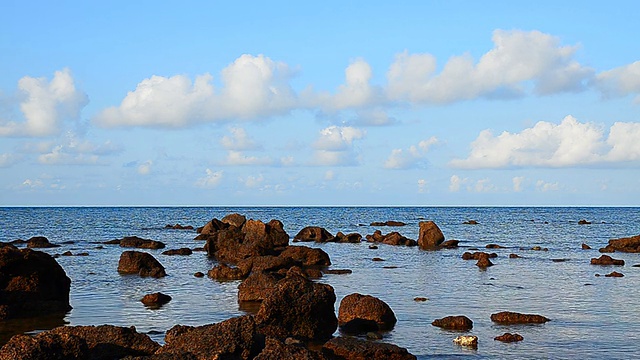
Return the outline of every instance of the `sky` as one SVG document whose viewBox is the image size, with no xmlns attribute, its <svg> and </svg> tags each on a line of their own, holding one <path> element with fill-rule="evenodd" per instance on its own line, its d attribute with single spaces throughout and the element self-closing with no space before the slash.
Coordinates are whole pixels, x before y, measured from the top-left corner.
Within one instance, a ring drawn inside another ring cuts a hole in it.
<svg viewBox="0 0 640 360">
<path fill-rule="evenodd" d="M 57 1 L 3 0 L 0 13 L 0 206 L 161 206 L 165 205 L 222 206 L 381 206 L 640 206 L 640 48 L 638 44 L 640 1 L 297 1 Z"/>
</svg>

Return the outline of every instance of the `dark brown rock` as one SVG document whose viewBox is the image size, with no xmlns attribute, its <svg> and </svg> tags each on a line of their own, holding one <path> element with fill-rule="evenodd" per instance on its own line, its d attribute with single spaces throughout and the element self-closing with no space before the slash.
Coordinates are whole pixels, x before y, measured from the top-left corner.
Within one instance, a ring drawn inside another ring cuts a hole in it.
<svg viewBox="0 0 640 360">
<path fill-rule="evenodd" d="M 460 315 L 461 316 L 449 316 L 439 319 L 434 320 L 431 325 L 449 330 L 467 331 L 473 329 L 473 322 L 468 317 Z"/>
<path fill-rule="evenodd" d="M 0 248 L 0 320 L 15 318 L 20 318 L 68 312 L 72 308 L 69 304 L 70 280 L 63 269 L 53 257 L 43 252 L 29 249 L 18 249 L 12 245 Z"/>
<path fill-rule="evenodd" d="M 85 341 L 75 336 L 64 334 L 52 334 L 47 332 L 43 332 L 34 336 L 22 335 L 22 334 L 13 336 L 0 350 L 0 360 L 37 359 L 41 360 L 84 359 L 89 359 L 89 350 Z"/>
<path fill-rule="evenodd" d="M 398 221 L 388 220 L 390 221 L 382 222 L 373 222 L 369 225 L 372 226 L 384 226 L 397 227 L 406 226 L 406 223 Z"/>
<path fill-rule="evenodd" d="M 165 248 L 165 244 L 161 242 L 148 239 L 143 239 L 136 236 L 126 237 L 119 239 L 119 245 L 122 247 L 129 247 L 147 249 L 160 249 Z"/>
<path fill-rule="evenodd" d="M 489 259 L 489 255 L 483 255 L 485 256 L 480 256 L 477 261 L 476 266 L 480 267 L 481 268 L 486 268 L 494 265 Z"/>
<path fill-rule="evenodd" d="M 164 227 L 167 229 L 184 230 L 193 230 L 194 228 L 193 226 L 189 225 L 184 226 L 178 223 L 174 225 L 168 224 Z"/>
<path fill-rule="evenodd" d="M 438 226 L 432 221 L 421 221 L 419 224 L 419 233 L 418 244 L 421 249 L 426 250 L 436 249 L 445 239 L 444 235 Z"/>
<path fill-rule="evenodd" d="M 468 225 L 477 225 L 480 223 L 476 220 L 469 220 L 464 222 L 463 223 L 463 224 Z"/>
<path fill-rule="evenodd" d="M 143 277 L 151 276 L 152 277 L 157 278 L 167 276 L 164 267 L 151 255 L 145 252 L 133 251 L 125 251 L 121 254 L 118 266 L 118 272 L 125 274 L 137 274 Z"/>
<path fill-rule="evenodd" d="M 268 255 L 251 257 L 243 260 L 238 263 L 238 267 L 242 269 L 243 272 L 248 274 L 252 271 L 277 271 L 281 269 L 288 269 L 299 264 L 290 256 L 281 254 L 280 256 Z"/>
<path fill-rule="evenodd" d="M 281 257 L 289 257 L 299 263 L 303 266 L 327 266 L 332 265 L 328 254 L 323 250 L 319 248 L 313 248 L 305 246 L 288 246 L 278 255 Z"/>
<path fill-rule="evenodd" d="M 599 251 L 604 253 L 617 252 L 615 251 L 621 252 L 636 253 L 640 253 L 640 235 L 631 237 L 616 239 L 609 240 L 608 245 L 605 247 L 600 249 Z"/>
<path fill-rule="evenodd" d="M 245 216 L 237 213 L 232 213 L 234 214 L 229 214 L 224 217 L 221 221 L 226 224 L 233 226 L 237 228 L 241 229 L 246 222 L 246 220 L 247 220 Z"/>
<path fill-rule="evenodd" d="M 204 277 L 204 273 L 200 272 L 196 272 L 195 274 L 194 272 L 194 276 L 200 278 Z"/>
<path fill-rule="evenodd" d="M 205 247 L 209 256 L 214 257 L 220 261 L 235 264 L 244 259 L 255 256 L 268 255 L 276 255 L 280 248 L 288 245 L 289 237 L 283 228 L 283 224 L 279 221 L 273 220 L 266 224 L 260 221 L 254 220 L 249 220 L 244 223 L 241 229 L 225 223 L 220 223 L 226 229 L 214 230 L 207 238 L 207 243 Z"/>
<path fill-rule="evenodd" d="M 584 219 L 582 219 L 578 221 L 578 224 L 581 225 L 586 225 L 591 224 L 591 222 Z"/>
<path fill-rule="evenodd" d="M 614 271 L 610 273 L 605 275 L 605 277 L 624 277 L 624 274 Z"/>
<path fill-rule="evenodd" d="M 335 297 L 333 288 L 329 285 L 313 282 L 299 275 L 291 274 L 279 282 L 273 290 L 264 300 L 256 316 L 256 320 L 266 335 L 282 338 L 291 337 L 308 340 L 316 340 L 320 341 L 329 339 L 337 328 L 337 320 L 334 307 Z"/>
<path fill-rule="evenodd" d="M 496 258 L 498 254 L 494 253 L 477 252 L 469 253 L 471 252 L 467 252 L 463 253 L 462 258 L 464 260 L 478 260 L 485 257 L 492 258 Z"/>
<path fill-rule="evenodd" d="M 459 240 L 449 240 L 442 242 L 439 247 L 441 248 L 452 249 L 458 248 L 459 242 Z"/>
<path fill-rule="evenodd" d="M 524 339 L 520 334 L 514 333 L 505 333 L 502 335 L 498 336 L 494 338 L 494 340 L 503 342 L 507 343 L 516 342 L 522 341 Z"/>
<path fill-rule="evenodd" d="M 611 257 L 607 255 L 602 255 L 598 258 L 592 258 L 590 262 L 593 265 L 602 265 L 606 266 L 611 265 L 622 266 L 625 264 L 624 260 L 614 259 Z"/>
<path fill-rule="evenodd" d="M 392 330 L 397 321 L 396 317 L 392 309 L 383 301 L 373 296 L 354 293 L 344 297 L 340 303 L 339 310 L 338 321 L 341 331 L 348 333 L 366 333 L 370 331 L 381 331 Z"/>
<path fill-rule="evenodd" d="M 584 250 L 590 250 L 591 248 L 590 246 L 585 243 L 582 243 L 581 245 L 581 249 Z"/>
<path fill-rule="evenodd" d="M 264 337 L 257 332 L 257 326 L 253 316 L 247 315 L 226 320 L 219 323 L 195 327 L 176 325 L 167 332 L 165 339 L 165 345 L 157 351 L 157 354 L 190 354 L 200 359 L 234 359 L 245 360 L 252 359 L 260 353 L 264 347 Z"/>
<path fill-rule="evenodd" d="M 344 243 L 360 243 L 362 239 L 362 235 L 358 233 L 343 234 L 342 232 L 338 232 L 335 237 L 335 241 L 337 242 Z"/>
<path fill-rule="evenodd" d="M 514 324 L 544 323 L 551 320 L 543 316 L 532 314 L 525 314 L 513 312 L 505 311 L 497 313 L 491 315 L 491 319 L 492 321 L 503 325 Z"/>
<path fill-rule="evenodd" d="M 499 249 L 504 248 L 503 246 L 496 244 L 487 244 L 486 247 L 488 249 Z"/>
<path fill-rule="evenodd" d="M 321 243 L 334 241 L 334 236 L 325 229 L 321 227 L 315 226 L 308 226 L 299 231 L 297 235 L 294 237 L 294 241 L 307 242 L 317 242 Z"/>
<path fill-rule="evenodd" d="M 191 255 L 193 251 L 189 248 L 182 248 L 178 249 L 172 249 L 162 252 L 163 255 L 170 255 L 168 256 L 177 255 L 183 255 L 181 256 Z"/>
<path fill-rule="evenodd" d="M 254 271 L 238 286 L 238 301 L 262 301 L 272 292 L 279 280 L 283 277 L 274 273 L 270 273 L 262 271 Z"/>
<path fill-rule="evenodd" d="M 520 258 L 520 256 L 516 254 L 513 253 L 509 255 L 509 258 Z"/>
<path fill-rule="evenodd" d="M 266 337 L 266 346 L 258 356 L 253 360 L 329 360 L 321 352 L 308 349 L 302 345 L 294 344 L 288 344 L 272 337 Z"/>
<path fill-rule="evenodd" d="M 248 275 L 248 273 L 237 267 L 231 267 L 223 263 L 213 267 L 212 269 L 208 271 L 208 276 L 212 279 L 220 281 L 228 281 L 245 279 Z"/>
<path fill-rule="evenodd" d="M 330 359 L 351 360 L 413 360 L 417 359 L 414 355 L 410 354 L 407 349 L 391 344 L 363 340 L 352 337 L 337 337 L 330 340 L 323 345 L 323 351 Z"/>
<path fill-rule="evenodd" d="M 338 275 L 351 274 L 353 271 L 349 269 L 325 269 L 321 271 L 325 274 L 333 274 Z"/>
<path fill-rule="evenodd" d="M 157 293 L 148 294 L 143 297 L 141 301 L 145 306 L 153 308 L 158 308 L 172 300 L 171 296 L 164 294 L 160 292 L 155 292 Z"/>
<path fill-rule="evenodd" d="M 27 248 L 49 248 L 60 247 L 60 245 L 53 244 L 49 242 L 49 241 L 46 237 L 42 236 L 31 237 L 27 242 Z"/>
<path fill-rule="evenodd" d="M 89 359 L 107 360 L 114 359 L 118 359 L 127 356 L 141 356 L 150 355 L 156 352 L 161 346 L 152 340 L 145 334 L 141 334 L 136 331 L 134 327 L 121 327 L 109 325 L 101 325 L 99 326 L 68 326 L 56 328 L 49 331 L 52 334 L 75 336 L 85 341 L 89 349 Z"/>
</svg>

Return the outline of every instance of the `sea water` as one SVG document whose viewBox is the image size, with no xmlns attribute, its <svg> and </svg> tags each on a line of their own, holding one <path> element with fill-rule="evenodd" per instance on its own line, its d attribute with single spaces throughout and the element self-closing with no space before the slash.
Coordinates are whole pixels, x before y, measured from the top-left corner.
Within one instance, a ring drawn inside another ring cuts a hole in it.
<svg viewBox="0 0 640 360">
<path fill-rule="evenodd" d="M 16 332 L 35 332 L 64 324 L 133 326 L 162 344 L 166 331 L 175 325 L 205 325 L 248 313 L 237 302 L 238 281 L 221 282 L 193 276 L 195 272 L 206 272 L 217 264 L 200 251 L 188 256 L 169 256 L 160 254 L 167 249 L 202 247 L 205 243 L 195 240 L 196 231 L 165 229 L 166 224 L 202 226 L 213 218 L 221 218 L 230 213 L 239 213 L 256 220 L 280 219 L 291 239 L 305 226 L 322 226 L 330 232 L 371 234 L 378 229 L 384 234 L 394 231 L 417 240 L 420 221 L 433 220 L 441 228 L 446 238 L 460 240 L 460 249 L 424 251 L 414 247 L 379 245 L 379 249 L 369 249 L 369 244 L 307 243 L 302 245 L 320 247 L 330 255 L 333 269 L 352 269 L 349 275 L 326 275 L 317 281 L 330 284 L 336 292 L 336 313 L 342 297 L 352 293 L 370 294 L 388 303 L 398 318 L 395 328 L 383 334 L 382 340 L 406 348 L 419 358 L 632 358 L 640 356 L 640 269 L 640 254 L 615 253 L 610 255 L 627 263 L 622 267 L 605 267 L 590 265 L 590 258 L 601 256 L 597 249 L 606 245 L 609 239 L 640 235 L 640 208 L 554 207 L 103 207 L 0 208 L 0 242 L 45 235 L 54 244 L 68 243 L 60 247 L 41 250 L 53 255 L 69 251 L 74 254 L 86 252 L 89 256 L 62 256 L 56 259 L 71 279 L 70 301 L 73 308 L 63 319 L 22 320 L 0 324 L 4 339 Z M 168 248 L 148 251 L 164 265 L 168 276 L 158 279 L 118 274 L 117 267 L 122 248 L 101 243 L 127 236 L 137 236 L 164 242 Z M 503 326 L 491 322 L 490 315 L 500 311 L 541 314 L 552 320 L 544 324 Z M 433 327 L 431 321 L 450 315 L 465 315 L 473 321 L 473 329 L 466 334 Z M 499 254 L 492 262 L 496 265 L 483 270 L 461 258 L 462 253 L 474 248 Z M 173 301 L 156 310 L 148 309 L 139 301 L 146 293 L 162 292 L 171 296 Z M 458 335 L 475 335 L 480 339 L 477 350 L 460 347 L 451 342 Z M 505 344 L 492 339 L 506 332 L 519 333 L 525 338 L 520 343 Z M 371 227 L 370 222 L 388 220 L 402 221 L 408 225 L 400 227 Z M 625 274 L 622 278 L 596 277 L 615 271 Z M 502 249 L 484 249 L 487 244 L 501 244 Z M 581 250 L 582 243 L 590 245 L 594 250 Z M 478 225 L 463 224 L 469 220 L 478 220 Z M 592 224 L 578 225 L 580 219 L 588 220 Z M 415 297 L 426 297 L 428 301 L 416 302 Z M 535 245 L 548 251 L 531 251 Z M 508 258 L 513 252 L 521 258 Z M 371 261 L 375 256 L 386 261 Z"/>
</svg>

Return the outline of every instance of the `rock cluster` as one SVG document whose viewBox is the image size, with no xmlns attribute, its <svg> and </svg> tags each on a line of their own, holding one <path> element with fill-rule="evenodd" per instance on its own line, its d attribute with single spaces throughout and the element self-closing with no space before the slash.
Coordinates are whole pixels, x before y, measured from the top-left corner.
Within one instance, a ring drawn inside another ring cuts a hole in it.
<svg viewBox="0 0 640 360">
<path fill-rule="evenodd" d="M 620 252 L 636 253 L 640 252 L 640 235 L 636 235 L 636 236 L 624 238 L 616 239 L 609 240 L 608 245 L 602 248 L 598 250 L 603 253 Z"/>
</svg>

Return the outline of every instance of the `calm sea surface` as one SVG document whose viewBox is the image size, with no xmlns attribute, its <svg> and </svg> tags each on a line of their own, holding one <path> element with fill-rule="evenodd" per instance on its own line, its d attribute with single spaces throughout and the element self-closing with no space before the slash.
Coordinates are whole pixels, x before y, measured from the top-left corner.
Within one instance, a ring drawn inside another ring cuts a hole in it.
<svg viewBox="0 0 640 360">
<path fill-rule="evenodd" d="M 244 207 L 240 208 L 198 207 L 77 208 L 0 208 L 0 242 L 45 235 L 53 243 L 74 242 L 58 248 L 43 250 L 51 254 L 88 252 L 89 256 L 64 256 L 57 259 L 71 279 L 71 310 L 64 319 L 50 319 L 32 324 L 20 320 L 23 331 L 36 331 L 63 324 L 132 326 L 162 343 L 165 331 L 177 324 L 200 325 L 217 322 L 246 313 L 237 304 L 237 281 L 222 283 L 192 276 L 197 270 L 205 273 L 217 263 L 200 251 L 188 256 L 161 256 L 163 250 L 185 247 L 201 247 L 205 243 L 193 240 L 196 231 L 166 230 L 165 224 L 201 226 L 210 220 L 235 212 L 264 221 L 280 219 L 291 239 L 306 225 L 322 226 L 331 232 L 371 234 L 377 229 L 368 225 L 374 221 L 398 220 L 409 224 L 403 227 L 380 227 L 383 233 L 397 231 L 410 238 L 417 239 L 419 221 L 434 220 L 448 239 L 461 240 L 459 249 L 433 252 L 398 246 L 380 245 L 378 250 L 370 250 L 366 241 L 359 244 L 303 244 L 322 248 L 330 255 L 333 269 L 352 269 L 350 275 L 326 275 L 319 281 L 333 285 L 337 297 L 336 312 L 341 298 L 355 292 L 376 296 L 390 305 L 399 320 L 394 330 L 384 334 L 384 341 L 404 347 L 420 358 L 612 358 L 627 359 L 640 357 L 640 267 L 640 254 L 609 254 L 626 262 L 624 267 L 602 267 L 590 265 L 589 259 L 601 255 L 597 250 L 610 239 L 640 235 L 640 208 L 448 207 L 355 207 L 351 208 L 309 207 Z M 168 276 L 161 279 L 120 276 L 116 270 L 122 248 L 111 245 L 96 249 L 100 242 L 133 235 L 165 242 L 168 248 L 161 250 L 147 250 L 165 266 Z M 470 334 L 480 337 L 477 351 L 458 347 L 451 342 L 459 333 L 442 330 L 431 325 L 432 320 L 451 315 L 467 315 L 475 324 Z M 501 310 L 541 314 L 553 320 L 543 325 L 498 326 L 491 322 L 490 315 Z M 471 247 L 483 248 L 492 242 L 507 248 L 488 251 L 499 253 L 492 267 L 482 271 L 471 261 L 463 261 L 460 256 Z M 139 300 L 146 294 L 161 291 L 174 299 L 159 310 L 146 309 Z M 521 343 L 505 344 L 492 339 L 506 332 L 517 332 L 525 338 Z M 622 278 L 595 277 L 615 270 L 624 274 Z M 0 328 L 5 336 L 16 329 L 5 323 Z M 463 225 L 464 220 L 478 220 L 479 225 Z M 581 250 L 581 243 L 589 244 L 595 250 Z M 427 302 L 414 302 L 414 297 L 428 297 Z M 591 221 L 591 225 L 577 225 L 582 218 Z M 531 251 L 532 246 L 539 246 L 549 251 Z M 385 262 L 373 262 L 372 257 L 384 258 Z M 511 253 L 519 254 L 521 258 L 509 259 Z"/>
</svg>

